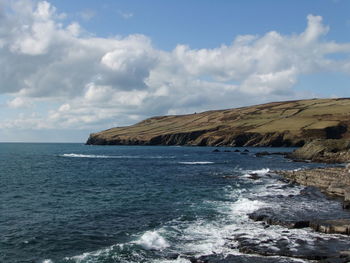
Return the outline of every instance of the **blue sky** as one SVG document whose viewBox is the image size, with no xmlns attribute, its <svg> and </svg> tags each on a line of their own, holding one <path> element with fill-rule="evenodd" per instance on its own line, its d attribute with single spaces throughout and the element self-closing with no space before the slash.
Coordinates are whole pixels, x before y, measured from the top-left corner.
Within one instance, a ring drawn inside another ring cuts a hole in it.
<svg viewBox="0 0 350 263">
<path fill-rule="evenodd" d="M 154 115 L 193 113 L 206 110 L 237 107 L 272 101 L 320 97 L 349 97 L 350 78 L 350 0 L 302 0 L 228 1 L 190 0 L 167 1 L 161 0 L 139 1 L 88 0 L 20 1 L 2 0 L 0 4 L 0 114 L 0 141 L 67 142 L 84 142 L 89 133 L 116 126 L 128 125 Z"/>
<path fill-rule="evenodd" d="M 343 42 L 350 41 L 350 18 L 349 14 L 350 6 L 350 0 L 296 0 L 292 1 L 282 0 L 221 0 L 217 1 L 207 0 L 189 0 L 167 1 L 162 0 L 140 1 L 136 0 L 120 1 L 108 0 L 100 1 L 92 0 L 80 1 L 57 0 L 52 2 L 58 9 L 70 14 L 68 21 L 78 20 L 88 31 L 100 36 L 125 35 L 140 33 L 151 37 L 156 46 L 163 49 L 171 50 L 178 44 L 187 44 L 194 48 L 214 48 L 224 43 L 229 44 L 236 35 L 255 34 L 261 35 L 273 30 L 285 34 L 299 33 L 305 29 L 305 19 L 308 14 L 320 15 L 331 29 L 326 38 Z M 89 20 L 81 19 L 78 14 L 86 11 L 95 15 Z M 129 19 L 125 19 L 121 14 L 133 14 Z"/>
</svg>

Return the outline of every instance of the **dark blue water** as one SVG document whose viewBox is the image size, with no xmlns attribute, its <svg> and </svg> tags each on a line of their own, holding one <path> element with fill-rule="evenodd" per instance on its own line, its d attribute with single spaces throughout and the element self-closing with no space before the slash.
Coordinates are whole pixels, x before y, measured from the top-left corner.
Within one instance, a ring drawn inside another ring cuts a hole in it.
<svg viewBox="0 0 350 263">
<path fill-rule="evenodd" d="M 163 147 L 87 146 L 80 144 L 21 144 L 1 143 L 0 148 L 0 262 L 188 262 L 187 257 L 205 255 L 213 253 L 231 253 L 226 241 L 235 234 L 249 234 L 259 236 L 262 230 L 254 223 L 248 221 L 246 214 L 266 204 L 258 195 L 291 193 L 301 190 L 297 187 L 280 189 L 281 182 L 268 178 L 253 181 L 247 177 L 247 173 L 254 171 L 263 177 L 271 169 L 292 169 L 316 165 L 291 162 L 281 156 L 275 155 L 258 158 L 254 156 L 255 152 L 267 150 L 262 148 L 248 148 L 250 152 L 244 155 L 232 152 L 212 152 L 214 148 L 206 147 Z M 296 230 L 294 234 L 313 235 L 312 231 Z M 278 235 L 280 229 L 271 229 L 271 235 Z M 267 151 L 290 151 L 291 149 L 276 149 Z"/>
</svg>

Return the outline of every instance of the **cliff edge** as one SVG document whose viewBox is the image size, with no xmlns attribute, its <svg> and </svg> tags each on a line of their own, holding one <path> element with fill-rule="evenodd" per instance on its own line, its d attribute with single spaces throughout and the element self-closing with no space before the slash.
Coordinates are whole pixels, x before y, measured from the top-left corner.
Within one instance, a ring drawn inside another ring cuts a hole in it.
<svg viewBox="0 0 350 263">
<path fill-rule="evenodd" d="M 207 146 L 271 146 L 275 147 L 290 146 L 300 146 L 315 139 L 350 139 L 350 99 L 345 97 L 340 99 L 316 99 L 279 102 L 275 102 L 247 107 L 232 109 L 210 111 L 194 114 L 153 117 L 140 122 L 134 125 L 125 127 L 118 127 L 91 134 L 86 143 L 92 145 L 184 145 Z"/>
</svg>

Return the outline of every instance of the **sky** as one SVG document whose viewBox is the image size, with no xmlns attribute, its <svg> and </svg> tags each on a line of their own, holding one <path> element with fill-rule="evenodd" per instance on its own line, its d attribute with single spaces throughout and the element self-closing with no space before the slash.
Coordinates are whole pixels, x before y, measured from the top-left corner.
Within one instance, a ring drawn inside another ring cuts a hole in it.
<svg viewBox="0 0 350 263">
<path fill-rule="evenodd" d="M 32 0 L 0 0 L 0 142 L 85 142 L 89 134 L 113 127 L 129 125 L 153 116 L 199 112 L 208 110 L 232 108 L 269 102 L 299 99 L 349 97 L 350 79 L 350 0 L 195 0 L 166 1 L 162 0 L 69 0 L 36 1 Z"/>
</svg>

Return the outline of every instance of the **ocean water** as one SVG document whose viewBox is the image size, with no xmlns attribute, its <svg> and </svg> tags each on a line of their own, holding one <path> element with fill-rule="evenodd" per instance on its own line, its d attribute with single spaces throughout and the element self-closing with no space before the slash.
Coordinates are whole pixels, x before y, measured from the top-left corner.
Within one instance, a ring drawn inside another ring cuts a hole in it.
<svg viewBox="0 0 350 263">
<path fill-rule="evenodd" d="M 291 151 L 291 148 L 220 148 L 221 152 L 212 152 L 216 148 L 206 147 L 88 146 L 81 144 L 43 144 L 1 143 L 0 148 L 0 262 L 85 263 L 104 262 L 190 262 L 190 258 L 206 255 L 235 255 L 242 258 L 251 256 L 240 252 L 237 238 L 253 241 L 257 244 L 269 244 L 268 249 L 279 249 L 277 244 L 262 241 L 287 238 L 289 250 L 298 249 L 300 237 L 311 246 L 316 239 L 329 238 L 337 239 L 337 235 L 325 235 L 314 232 L 310 229 L 298 229 L 286 231 L 284 227 L 274 226 L 267 228 L 262 224 L 249 219 L 248 214 L 262 208 L 283 209 L 283 197 L 298 197 L 305 188 L 288 184 L 269 174 L 275 169 L 295 169 L 317 166 L 321 164 L 294 163 L 277 154 L 258 158 L 253 154 L 259 151 Z M 289 213 L 309 210 L 311 214 L 321 207 L 338 207 L 338 202 L 317 195 L 317 200 L 308 197 L 297 201 L 298 205 L 291 205 Z M 223 152 L 224 150 L 249 149 L 249 153 Z M 259 177 L 252 180 L 249 173 L 253 173 Z M 289 259 L 285 262 L 307 262 Z"/>
</svg>

